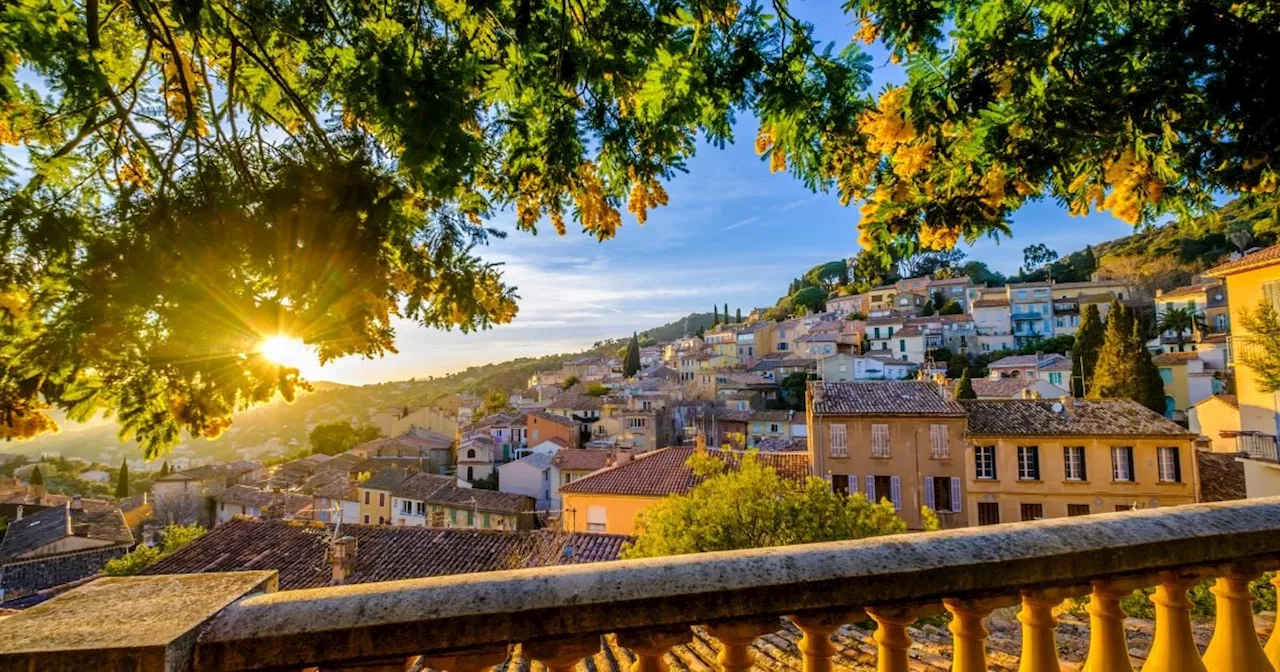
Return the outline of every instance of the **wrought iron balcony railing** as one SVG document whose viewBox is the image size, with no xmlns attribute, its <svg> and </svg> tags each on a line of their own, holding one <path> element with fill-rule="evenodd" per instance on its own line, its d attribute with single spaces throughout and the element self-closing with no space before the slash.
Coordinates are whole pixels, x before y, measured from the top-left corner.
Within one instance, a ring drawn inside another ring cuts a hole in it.
<svg viewBox="0 0 1280 672">
<path fill-rule="evenodd" d="M 13 617 L 0 618 L 0 670 L 194 670 L 409 669 L 410 664 L 454 672 L 474 672 L 504 661 L 518 644 L 521 657 L 543 663 L 552 672 L 568 672 L 601 649 L 601 636 L 610 633 L 634 654 L 633 672 L 660 672 L 669 648 L 692 640 L 691 626 L 703 625 L 720 642 L 719 665 L 727 672 L 743 672 L 752 666 L 752 643 L 757 637 L 780 630 L 785 617 L 804 633 L 799 645 L 804 672 L 831 672 L 837 651 L 831 636 L 844 623 L 873 618 L 879 671 L 910 671 L 908 626 L 923 615 L 951 612 L 954 672 L 987 671 L 983 617 L 998 607 L 1021 605 L 1022 670 L 1059 670 L 1054 609 L 1065 597 L 1089 594 L 1090 646 L 1086 668 L 1094 672 L 1131 672 L 1121 600 L 1137 588 L 1154 586 L 1155 636 L 1143 670 L 1271 671 L 1280 658 L 1280 640 L 1273 638 L 1265 650 L 1254 628 L 1248 583 L 1280 559 L 1280 497 L 1086 516 L 841 542 L 275 592 L 273 571 L 99 579 Z M 1215 577 L 1216 630 L 1202 655 L 1192 636 L 1188 586 Z"/>
<path fill-rule="evenodd" d="M 1277 462 L 1277 438 L 1272 435 L 1249 433 L 1241 433 L 1236 436 L 1237 453 L 1246 455 L 1251 459 Z"/>
</svg>

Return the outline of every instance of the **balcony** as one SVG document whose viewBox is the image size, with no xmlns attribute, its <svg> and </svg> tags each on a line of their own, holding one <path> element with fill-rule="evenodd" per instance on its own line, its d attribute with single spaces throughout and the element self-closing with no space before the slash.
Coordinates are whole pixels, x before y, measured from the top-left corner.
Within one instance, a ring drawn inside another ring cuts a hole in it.
<svg viewBox="0 0 1280 672">
<path fill-rule="evenodd" d="M 365 670 L 407 670 L 413 665 L 452 672 L 477 672 L 516 657 L 539 662 L 552 672 L 569 672 L 601 651 L 602 635 L 630 650 L 634 672 L 660 672 L 670 648 L 687 644 L 708 648 L 725 672 L 744 672 L 752 667 L 754 651 L 774 647 L 772 633 L 798 627 L 803 672 L 828 672 L 847 664 L 832 637 L 844 624 L 870 618 L 877 624 L 874 642 L 879 671 L 911 671 L 909 625 L 922 616 L 951 612 L 952 672 L 988 671 L 984 617 L 994 609 L 1020 605 L 1022 670 L 1059 670 L 1054 610 L 1065 598 L 1089 594 L 1090 646 L 1086 667 L 1094 672 L 1131 672 L 1121 600 L 1138 588 L 1154 586 L 1155 635 L 1143 669 L 1263 672 L 1280 660 L 1280 638 L 1263 648 L 1254 628 L 1247 583 L 1280 559 L 1280 497 L 1047 520 L 840 542 L 275 592 L 273 571 L 99 579 L 15 616 L 0 619 L 0 670 Z M 1216 577 L 1217 621 L 1201 667 L 1190 621 L 1189 585 Z"/>
<path fill-rule="evenodd" d="M 1275 462 L 1279 461 L 1277 453 L 1277 440 L 1275 436 L 1256 433 L 1241 433 L 1235 436 L 1237 453 L 1246 456 L 1251 459 Z"/>
<path fill-rule="evenodd" d="M 1010 315 L 1011 319 L 1016 321 L 1023 320 L 1040 320 L 1046 318 L 1047 314 L 1036 312 L 1015 312 Z"/>
</svg>

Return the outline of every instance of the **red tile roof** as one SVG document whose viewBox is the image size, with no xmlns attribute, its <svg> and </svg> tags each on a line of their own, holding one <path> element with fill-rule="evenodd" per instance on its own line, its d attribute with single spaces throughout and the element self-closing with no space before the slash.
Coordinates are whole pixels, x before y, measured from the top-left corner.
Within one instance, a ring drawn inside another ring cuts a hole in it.
<svg viewBox="0 0 1280 672">
<path fill-rule="evenodd" d="M 871 382 L 845 382 L 815 383 L 815 397 L 821 389 L 822 400 L 814 399 L 813 410 L 814 415 L 846 415 L 891 416 L 907 415 L 961 417 L 965 414 L 963 409 L 953 401 L 944 400 L 933 383 L 926 381 L 875 381 Z"/>
<path fill-rule="evenodd" d="M 564 448 L 555 454 L 552 463 L 562 470 L 572 470 L 579 471 L 583 470 L 594 471 L 601 469 L 608 465 L 611 451 L 605 450 Z"/>
<path fill-rule="evenodd" d="M 561 493 L 581 493 L 650 496 L 660 497 L 675 494 L 686 494 L 701 481 L 687 463 L 695 451 L 695 447 L 668 447 L 639 456 L 629 462 L 606 469 L 559 488 Z M 759 454 L 758 459 L 764 464 L 775 468 L 782 476 L 798 482 L 806 480 L 812 470 L 807 452 L 773 452 Z M 708 449 L 710 454 L 723 458 L 734 468 L 738 465 L 743 452 Z"/>
<path fill-rule="evenodd" d="M 356 567 L 346 583 L 363 583 L 533 567 L 615 560 L 628 537 L 619 535 L 554 533 L 545 531 L 509 532 L 409 527 L 342 525 L 341 534 L 357 538 Z M 236 519 L 219 526 L 196 541 L 149 567 L 143 574 L 198 573 L 273 569 L 279 571 L 279 588 L 285 590 L 329 586 L 331 570 L 326 561 L 327 538 L 333 531 L 332 525 Z"/>
<path fill-rule="evenodd" d="M 1280 263 L 1280 243 L 1248 255 L 1236 260 L 1225 263 L 1210 269 L 1202 274 L 1207 277 L 1220 277 Z"/>
<path fill-rule="evenodd" d="M 1193 436 L 1186 429 L 1157 413 L 1131 400 L 1123 399 L 1075 399 L 1066 405 L 1054 400 L 1018 399 L 971 399 L 959 401 L 968 413 L 968 434 L 972 436 L 1162 436 L 1174 438 L 1185 438 Z"/>
<path fill-rule="evenodd" d="M 1164 366 L 1170 366 L 1187 363 L 1187 362 L 1199 359 L 1199 353 L 1195 352 L 1170 352 L 1168 353 L 1162 353 L 1153 357 L 1154 364 Z"/>
</svg>

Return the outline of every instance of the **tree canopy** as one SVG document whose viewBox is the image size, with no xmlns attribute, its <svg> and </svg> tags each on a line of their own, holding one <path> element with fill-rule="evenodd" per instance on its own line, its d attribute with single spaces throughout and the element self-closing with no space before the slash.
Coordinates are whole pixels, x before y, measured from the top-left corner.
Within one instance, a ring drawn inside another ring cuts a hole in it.
<svg viewBox="0 0 1280 672">
<path fill-rule="evenodd" d="M 313 428 L 309 435 L 309 443 L 312 452 L 317 454 L 336 455 L 381 436 L 381 432 L 376 426 L 365 424 L 354 426 L 346 420 L 320 424 Z"/>
<path fill-rule="evenodd" d="M 860 494 L 840 496 L 823 480 L 812 476 L 802 485 L 781 476 L 776 470 L 761 463 L 754 451 L 743 454 L 736 469 L 724 460 L 709 453 L 693 455 L 688 463 L 702 480 L 688 495 L 672 495 L 642 512 L 637 521 L 638 538 L 623 550 L 625 559 L 852 539 L 906 532 L 907 526 L 887 500 L 872 504 Z"/>
<path fill-rule="evenodd" d="M 633 335 L 626 348 L 623 364 L 623 373 L 625 377 L 630 378 L 636 375 L 639 371 L 641 367 L 640 347 L 638 339 L 634 332 Z"/>
<path fill-rule="evenodd" d="M 130 487 L 127 459 L 123 459 L 118 473 L 115 494 L 116 499 L 123 499 L 129 497 Z"/>
</svg>

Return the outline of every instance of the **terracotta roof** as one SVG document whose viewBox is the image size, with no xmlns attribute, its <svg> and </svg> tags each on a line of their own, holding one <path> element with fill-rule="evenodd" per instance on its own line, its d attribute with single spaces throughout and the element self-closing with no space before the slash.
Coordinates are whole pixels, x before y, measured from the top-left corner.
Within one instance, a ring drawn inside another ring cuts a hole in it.
<svg viewBox="0 0 1280 672">
<path fill-rule="evenodd" d="M 478 511 L 505 514 L 517 514 L 523 511 L 532 511 L 536 501 L 528 496 L 478 488 L 464 488 L 455 486 L 437 489 L 422 500 L 428 503 L 459 508 L 474 509 Z"/>
<path fill-rule="evenodd" d="M 1153 357 L 1154 363 L 1161 366 L 1170 366 L 1182 364 L 1199 359 L 1199 353 L 1194 352 L 1176 352 L 1162 353 Z"/>
<path fill-rule="evenodd" d="M 882 416 L 911 415 L 961 417 L 965 410 L 952 401 L 944 400 L 933 383 L 926 381 L 875 381 L 871 382 L 844 382 L 814 383 L 822 386 L 822 401 L 814 400 L 812 412 L 816 415 L 859 415 Z"/>
<path fill-rule="evenodd" d="M 1280 243 L 1253 253 L 1236 260 L 1225 263 L 1205 271 L 1203 275 L 1207 277 L 1221 277 L 1236 273 L 1280 263 Z"/>
<path fill-rule="evenodd" d="M 554 422 L 563 425 L 574 427 L 582 423 L 573 419 L 543 411 L 532 411 L 527 414 L 527 417 L 536 417 L 542 420 Z"/>
<path fill-rule="evenodd" d="M 594 471 L 604 468 L 608 463 L 610 455 L 609 451 L 601 450 L 565 448 L 557 451 L 551 463 L 563 470 L 585 471 Z"/>
<path fill-rule="evenodd" d="M 1221 288 L 1223 283 L 1219 282 L 1196 284 L 1178 287 L 1160 293 L 1156 298 L 1161 299 L 1178 296 L 1189 295 L 1203 294 L 1214 288 Z"/>
<path fill-rule="evenodd" d="M 391 489 L 392 496 L 404 499 L 425 500 L 442 488 L 457 487 L 455 479 L 450 477 L 417 472 Z"/>
<path fill-rule="evenodd" d="M 374 473 L 365 481 L 358 486 L 366 489 L 391 491 L 413 475 L 406 469 L 394 469 L 385 469 Z"/>
<path fill-rule="evenodd" d="M 989 363 L 989 368 L 1008 368 L 1035 367 L 1040 370 L 1070 370 L 1070 362 L 1065 356 L 1054 353 L 1047 353 L 1042 355 L 1011 355 Z"/>
<path fill-rule="evenodd" d="M 990 399 L 959 401 L 968 413 L 968 434 L 973 435 L 1014 436 L 1165 436 L 1183 438 L 1191 436 L 1186 429 L 1132 400 L 1123 399 L 1073 400 L 1059 412 L 1052 407 L 1062 404 L 1056 400 Z"/>
<path fill-rule="evenodd" d="M 1246 490 L 1243 464 L 1238 461 L 1235 454 L 1197 451 L 1200 495 L 1200 501 L 1208 502 L 1246 499 Z"/>
<path fill-rule="evenodd" d="M 918 325 L 910 325 L 904 327 L 893 334 L 893 338 L 908 337 L 914 337 L 923 335 L 925 332 L 925 328 Z"/>
<path fill-rule="evenodd" d="M 65 538 L 76 537 L 110 542 L 110 545 L 132 545 L 133 537 L 119 509 L 111 508 L 72 509 L 69 503 L 26 515 L 22 519 L 9 522 L 4 538 L 0 542 L 0 562 L 7 561 L 31 552 Z"/>
<path fill-rule="evenodd" d="M 986 378 L 979 378 L 971 379 L 972 386 L 979 398 L 1013 398 L 1027 388 L 1036 383 L 1038 379 L 1031 377 L 1011 377 L 998 379 Z"/>
<path fill-rule="evenodd" d="M 807 440 L 804 438 L 794 438 L 790 440 L 784 439 L 780 437 L 766 437 L 755 443 L 754 448 L 762 452 L 802 452 L 807 450 Z"/>
<path fill-rule="evenodd" d="M 343 524 L 340 533 L 357 538 L 356 566 L 346 583 L 353 584 L 534 567 L 615 560 L 630 536 L 598 534 L 566 534 L 546 531 L 509 532 L 408 527 L 386 527 Z M 199 539 L 148 568 L 143 574 L 195 573 L 275 569 L 279 572 L 279 589 L 286 590 L 329 586 L 332 572 L 326 561 L 327 540 L 333 526 L 292 522 L 237 519 L 216 527 Z"/>
<path fill-rule="evenodd" d="M 971 302 L 971 307 L 974 308 L 997 307 L 1009 307 L 1009 302 L 1007 298 L 993 298 L 991 299 L 979 299 Z"/>
<path fill-rule="evenodd" d="M 644 454 L 628 462 L 591 474 L 560 488 L 560 493 L 585 493 L 648 496 L 663 496 L 688 493 L 701 481 L 687 464 L 696 447 L 669 447 Z M 810 475 L 810 461 L 807 452 L 760 453 L 757 458 L 763 463 L 776 469 L 782 476 L 801 483 Z M 723 458 L 734 468 L 743 452 L 708 449 L 709 453 Z"/>
</svg>

